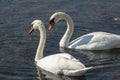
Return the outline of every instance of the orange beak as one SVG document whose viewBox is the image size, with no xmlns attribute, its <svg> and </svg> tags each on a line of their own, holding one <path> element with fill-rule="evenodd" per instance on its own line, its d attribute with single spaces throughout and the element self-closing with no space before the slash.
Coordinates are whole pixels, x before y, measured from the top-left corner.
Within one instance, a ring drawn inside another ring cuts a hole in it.
<svg viewBox="0 0 120 80">
<path fill-rule="evenodd" d="M 31 25 L 29 32 L 30 35 L 34 30 L 34 29 Z"/>
<path fill-rule="evenodd" d="M 53 22 L 51 22 L 49 26 L 48 30 L 51 30 L 54 26 L 55 23 Z"/>
</svg>

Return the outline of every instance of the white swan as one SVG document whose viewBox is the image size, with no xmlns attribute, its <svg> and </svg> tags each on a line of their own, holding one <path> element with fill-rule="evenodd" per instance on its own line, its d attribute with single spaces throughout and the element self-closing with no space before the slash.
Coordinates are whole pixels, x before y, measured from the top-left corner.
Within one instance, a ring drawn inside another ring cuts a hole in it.
<svg viewBox="0 0 120 80">
<path fill-rule="evenodd" d="M 53 28 L 54 24 L 58 22 L 60 20 L 65 20 L 67 23 L 67 29 L 64 35 L 60 41 L 59 45 L 60 47 L 64 47 L 74 49 L 90 50 L 102 50 L 116 48 L 120 48 L 120 35 L 112 34 L 113 33 L 99 32 L 95 32 L 87 34 L 77 38 L 74 40 L 70 42 L 69 42 L 71 37 L 73 33 L 73 30 L 74 26 L 73 21 L 69 15 L 63 12 L 58 12 L 54 13 L 50 18 L 50 20 L 49 25 L 50 23 L 49 30 L 51 30 Z"/>
<path fill-rule="evenodd" d="M 34 20 L 31 25 L 31 27 L 29 33 L 32 33 L 34 30 L 39 29 L 40 33 L 40 40 L 37 51 L 35 58 L 36 64 L 38 67 L 46 71 L 56 74 L 61 74 L 69 76 L 79 76 L 84 75 L 85 72 L 90 69 L 94 67 L 87 67 L 87 68 L 78 60 L 69 54 L 65 53 L 61 53 L 52 55 L 42 58 L 43 56 L 43 52 L 46 40 L 46 32 L 43 22 L 39 20 Z"/>
</svg>

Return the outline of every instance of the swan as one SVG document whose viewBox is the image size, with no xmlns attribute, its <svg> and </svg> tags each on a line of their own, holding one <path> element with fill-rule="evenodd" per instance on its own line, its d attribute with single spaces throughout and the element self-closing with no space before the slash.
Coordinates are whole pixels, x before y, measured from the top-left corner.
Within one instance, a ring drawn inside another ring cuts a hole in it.
<svg viewBox="0 0 120 80">
<path fill-rule="evenodd" d="M 57 53 L 52 55 L 46 56 L 48 57 L 43 57 L 43 52 L 46 40 L 46 31 L 44 25 L 44 23 L 40 20 L 35 20 L 31 23 L 31 27 L 29 31 L 29 34 L 31 34 L 34 30 L 39 29 L 40 33 L 40 39 L 37 50 L 35 58 L 35 61 L 38 68 L 39 66 L 39 68 L 52 73 L 55 74 L 59 75 L 60 74 L 70 76 L 79 76 L 84 75 L 86 71 L 93 68 L 94 67 L 85 67 L 83 63 L 82 63 L 71 55 L 67 53 Z"/>
<path fill-rule="evenodd" d="M 50 17 L 49 24 L 50 24 L 48 29 L 51 30 L 55 24 L 56 23 L 61 20 L 65 20 L 67 24 L 67 29 L 64 35 L 60 41 L 59 46 L 65 48 L 74 49 L 89 50 L 105 50 L 115 48 L 120 48 L 120 35 L 110 33 L 104 32 L 95 32 L 89 33 L 85 35 L 79 37 L 70 42 L 70 39 L 73 33 L 74 25 L 73 21 L 69 15 L 63 12 L 56 12 Z"/>
</svg>

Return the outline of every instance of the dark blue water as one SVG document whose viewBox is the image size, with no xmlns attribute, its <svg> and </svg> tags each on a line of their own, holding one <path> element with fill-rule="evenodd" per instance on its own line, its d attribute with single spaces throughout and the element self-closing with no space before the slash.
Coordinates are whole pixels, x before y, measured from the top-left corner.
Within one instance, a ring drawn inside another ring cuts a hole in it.
<svg viewBox="0 0 120 80">
<path fill-rule="evenodd" d="M 100 69 L 92 70 L 88 71 L 85 75 L 86 76 L 78 77 L 57 76 L 47 73 L 47 76 L 40 74 L 38 75 L 38 71 L 37 70 L 34 61 L 34 57 L 36 52 L 37 46 L 39 40 L 39 36 L 38 31 L 34 32 L 32 35 L 28 35 L 28 32 L 30 24 L 34 19 L 40 19 L 45 23 L 46 27 L 47 28 L 48 28 L 48 24 L 49 18 L 54 12 L 61 11 L 68 13 L 72 18 L 74 22 L 75 26 L 74 33 L 71 40 L 90 32 L 97 31 L 104 31 L 113 33 L 118 34 L 120 34 L 120 20 L 116 21 L 113 19 L 120 17 L 120 0 L 76 0 L 72 1 L 68 0 L 0 0 L 0 80 L 40 80 L 38 79 L 41 78 L 44 80 L 50 80 L 50 78 L 53 80 L 120 80 L 120 49 L 116 49 L 103 51 L 84 51 L 66 50 L 68 49 L 63 50 L 59 49 L 58 43 L 66 29 L 66 25 L 64 21 L 57 23 L 55 28 L 51 31 L 47 31 L 47 40 L 44 52 L 44 56 L 50 55 L 59 52 L 63 51 L 68 52 L 75 57 L 85 64 L 87 66 L 107 65 L 109 66 Z M 38 76 L 42 75 L 41 77 Z"/>
</svg>

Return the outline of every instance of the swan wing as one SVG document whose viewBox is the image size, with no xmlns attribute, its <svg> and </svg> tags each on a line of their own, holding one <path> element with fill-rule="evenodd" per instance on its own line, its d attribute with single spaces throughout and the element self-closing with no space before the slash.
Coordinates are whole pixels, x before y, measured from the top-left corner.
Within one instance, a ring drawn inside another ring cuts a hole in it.
<svg viewBox="0 0 120 80">
<path fill-rule="evenodd" d="M 71 76 L 80 76 L 84 75 L 87 70 L 93 69 L 93 67 L 88 67 L 86 68 L 85 68 L 77 70 L 62 70 L 58 71 L 59 74 L 63 74 Z"/>
<path fill-rule="evenodd" d="M 71 45 L 77 43 L 78 45 L 81 45 L 86 44 L 90 42 L 94 35 L 92 34 L 88 34 L 84 35 L 75 39 L 72 41 L 71 41 L 69 45 Z M 79 44 L 78 43 L 79 41 Z"/>
<path fill-rule="evenodd" d="M 55 74 L 62 74 L 71 76 L 74 75 L 72 76 L 76 75 L 80 75 L 84 74 L 87 70 L 84 65 L 80 62 L 79 61 L 79 60 L 73 58 L 75 57 L 71 56 L 68 54 L 62 53 L 64 54 L 57 54 L 48 56 L 43 58 L 37 62 L 37 66 L 45 70 Z M 73 75 L 70 75 L 71 74 Z"/>
<path fill-rule="evenodd" d="M 74 40 L 70 43 L 69 48 L 80 49 L 95 50 L 101 50 L 115 48 L 119 48 L 120 46 L 120 35 L 116 35 L 111 33 L 101 32 L 92 32 L 94 33 L 90 33 L 80 37 Z"/>
</svg>

